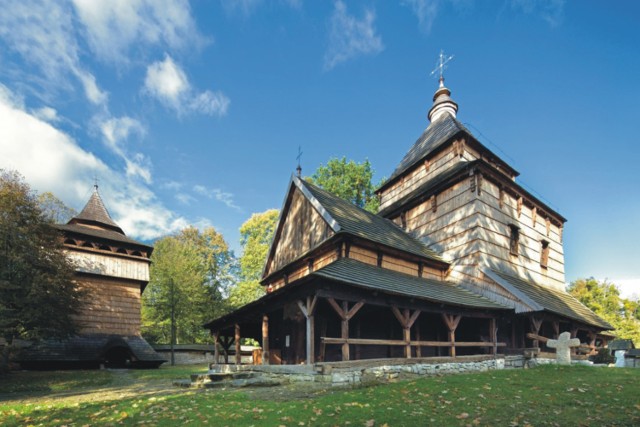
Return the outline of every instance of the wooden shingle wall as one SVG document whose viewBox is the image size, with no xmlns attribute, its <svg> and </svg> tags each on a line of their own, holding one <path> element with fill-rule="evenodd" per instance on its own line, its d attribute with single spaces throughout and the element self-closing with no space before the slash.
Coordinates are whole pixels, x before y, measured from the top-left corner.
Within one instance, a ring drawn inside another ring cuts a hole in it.
<svg viewBox="0 0 640 427">
<path fill-rule="evenodd" d="M 82 326 L 81 333 L 92 333 L 126 335 L 140 335 L 140 294 L 140 284 L 122 282 L 105 278 L 83 278 L 78 278 L 78 285 L 87 291 L 87 295 L 83 303 L 82 311 L 78 318 Z"/>
<path fill-rule="evenodd" d="M 404 179 L 400 179 L 384 191 L 380 196 L 381 197 L 380 210 L 384 209 L 417 188 L 423 183 L 442 173 L 462 161 L 472 161 L 479 158 L 479 153 L 464 144 L 464 140 L 460 139 L 452 144 L 447 148 L 437 154 L 432 158 L 427 160 L 405 173 Z"/>
</svg>

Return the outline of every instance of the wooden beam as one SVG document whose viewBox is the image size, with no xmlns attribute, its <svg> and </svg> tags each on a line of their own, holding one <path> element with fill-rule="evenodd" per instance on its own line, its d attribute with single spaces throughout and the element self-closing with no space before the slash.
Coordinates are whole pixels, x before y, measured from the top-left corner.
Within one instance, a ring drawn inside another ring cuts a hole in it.
<svg viewBox="0 0 640 427">
<path fill-rule="evenodd" d="M 308 296 L 306 300 L 306 303 L 300 300 L 296 301 L 306 319 L 306 363 L 310 364 L 314 363 L 315 355 L 315 329 L 313 312 L 314 313 L 317 301 L 317 296 L 312 297 Z"/>
<path fill-rule="evenodd" d="M 415 329 L 416 341 L 420 341 L 421 339 L 421 332 L 420 325 L 419 323 L 414 326 L 416 326 Z M 420 358 L 421 356 L 422 358 L 421 350 L 421 346 L 419 345 L 417 346 L 416 347 L 416 357 Z"/>
<path fill-rule="evenodd" d="M 241 362 L 241 346 L 240 344 L 241 340 L 240 329 L 240 325 L 236 323 L 235 326 L 235 364 L 240 366 Z"/>
<path fill-rule="evenodd" d="M 262 320 L 262 365 L 269 365 L 270 363 L 269 337 L 269 318 L 265 313 Z"/>
<path fill-rule="evenodd" d="M 538 318 L 534 316 L 530 316 L 529 318 L 530 320 L 530 324 L 532 331 L 533 334 L 538 335 L 542 324 L 543 319 L 542 318 Z M 533 347 L 539 347 L 539 340 L 533 339 Z"/>
<path fill-rule="evenodd" d="M 361 301 L 355 304 L 346 314 L 347 321 L 348 320 L 349 320 L 361 309 L 365 302 Z M 346 302 L 343 302 L 343 307 L 347 307 Z"/>
<path fill-rule="evenodd" d="M 346 316 L 346 314 L 342 309 L 337 303 L 334 298 L 329 297 L 327 300 L 331 306 L 341 319 L 341 320 L 345 320 Z"/>
</svg>

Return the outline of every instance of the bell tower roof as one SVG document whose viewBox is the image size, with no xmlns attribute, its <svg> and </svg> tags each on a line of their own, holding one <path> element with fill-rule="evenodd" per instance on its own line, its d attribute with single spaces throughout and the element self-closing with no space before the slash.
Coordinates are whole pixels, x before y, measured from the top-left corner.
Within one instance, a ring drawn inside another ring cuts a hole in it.
<svg viewBox="0 0 640 427">
<path fill-rule="evenodd" d="M 94 190 L 89 200 L 81 212 L 69 221 L 68 224 L 88 225 L 108 230 L 114 231 L 120 234 L 125 235 L 122 229 L 114 222 L 106 208 L 99 194 L 97 185 L 94 185 Z"/>
</svg>

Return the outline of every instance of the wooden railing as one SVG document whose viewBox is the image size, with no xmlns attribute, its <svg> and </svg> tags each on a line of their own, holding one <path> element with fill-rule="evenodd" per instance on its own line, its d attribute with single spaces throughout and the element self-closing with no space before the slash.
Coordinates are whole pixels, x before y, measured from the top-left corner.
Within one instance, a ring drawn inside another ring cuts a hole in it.
<svg viewBox="0 0 640 427">
<path fill-rule="evenodd" d="M 425 341 L 418 341 L 412 340 L 408 342 L 403 340 L 364 339 L 362 338 L 343 338 L 321 337 L 321 342 L 324 344 L 334 344 L 373 345 L 404 346 L 408 344 L 412 346 L 453 347 L 506 347 L 506 343 L 502 342 L 495 343 L 489 342 L 477 342 Z"/>
</svg>

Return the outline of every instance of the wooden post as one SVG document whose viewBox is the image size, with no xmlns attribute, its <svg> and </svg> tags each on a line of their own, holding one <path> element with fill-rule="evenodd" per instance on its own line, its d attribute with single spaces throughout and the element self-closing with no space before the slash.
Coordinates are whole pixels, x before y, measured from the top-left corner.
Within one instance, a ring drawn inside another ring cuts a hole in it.
<svg viewBox="0 0 640 427">
<path fill-rule="evenodd" d="M 418 322 L 415 326 L 415 331 L 416 339 L 417 341 L 421 341 L 421 334 L 420 325 Z M 418 358 L 422 357 L 421 351 L 421 347 L 419 344 L 416 348 L 416 357 Z"/>
<path fill-rule="evenodd" d="M 536 335 L 539 335 L 540 330 L 542 323 L 542 318 L 536 318 L 535 316 L 531 316 L 530 319 L 530 324 L 532 333 Z M 533 347 L 539 347 L 539 341 L 537 340 L 533 340 Z"/>
<path fill-rule="evenodd" d="M 219 347 L 218 349 L 219 341 L 219 331 L 215 331 L 213 335 L 214 347 L 214 365 L 218 365 L 219 363 Z"/>
<path fill-rule="evenodd" d="M 491 349 L 493 355 L 497 355 L 497 334 L 496 319 L 494 318 L 490 318 L 489 321 L 489 334 L 490 340 L 493 345 Z"/>
<path fill-rule="evenodd" d="M 455 347 L 455 331 L 461 319 L 462 315 L 456 315 L 443 313 L 442 316 L 445 323 L 448 329 L 449 333 L 449 342 L 452 344 L 449 350 L 449 354 L 452 358 L 456 356 Z"/>
<path fill-rule="evenodd" d="M 262 365 L 270 365 L 269 337 L 269 318 L 265 313 L 262 320 Z"/>
<path fill-rule="evenodd" d="M 552 323 L 554 331 L 554 339 L 558 339 L 560 334 L 560 322 L 557 320 L 556 320 L 552 322 Z"/>
<path fill-rule="evenodd" d="M 241 339 L 240 330 L 240 325 L 236 323 L 235 326 L 235 364 L 240 366 L 241 362 L 241 347 L 240 343 Z"/>
<path fill-rule="evenodd" d="M 344 315 L 342 316 L 341 329 L 341 337 L 346 340 L 349 338 L 349 320 L 346 315 L 348 311 L 348 302 L 343 300 L 342 304 L 342 308 Z M 349 351 L 350 350 L 348 342 L 344 341 L 346 342 L 342 346 L 342 360 L 346 361 L 350 360 L 350 356 Z"/>
<path fill-rule="evenodd" d="M 349 321 L 360 309 L 364 305 L 363 301 L 358 302 L 349 310 L 347 301 L 343 301 L 341 306 L 332 298 L 328 298 L 327 300 L 331 306 L 341 319 L 341 338 L 346 341 L 342 344 L 342 360 L 346 361 L 350 360 L 348 337 L 349 339 Z"/>
<path fill-rule="evenodd" d="M 391 308 L 393 313 L 397 319 L 400 323 L 403 329 L 403 339 L 406 343 L 405 350 L 405 358 L 412 358 L 411 345 L 411 334 L 410 332 L 411 328 L 417 319 L 421 312 L 420 310 L 415 310 L 412 314 L 409 309 L 404 309 L 402 313 L 400 311 L 397 307 L 393 306 Z"/>
<path fill-rule="evenodd" d="M 312 298 L 310 295 L 306 300 L 306 305 L 302 300 L 297 301 L 298 305 L 306 319 L 306 364 L 313 364 L 315 361 L 315 328 L 314 315 L 317 302 L 317 295 Z"/>
</svg>

